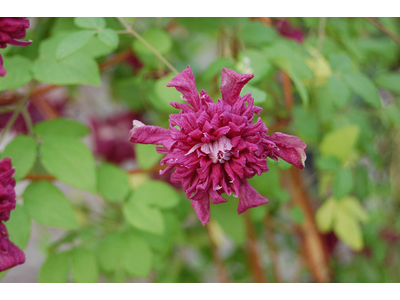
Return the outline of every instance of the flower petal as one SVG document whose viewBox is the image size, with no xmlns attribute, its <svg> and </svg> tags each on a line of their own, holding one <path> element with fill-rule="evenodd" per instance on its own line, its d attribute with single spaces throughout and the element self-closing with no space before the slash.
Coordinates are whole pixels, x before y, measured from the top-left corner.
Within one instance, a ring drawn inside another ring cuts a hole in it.
<svg viewBox="0 0 400 300">
<path fill-rule="evenodd" d="M 229 104 L 233 106 L 237 100 L 243 87 L 248 81 L 255 76 L 252 74 L 240 74 L 234 71 L 229 69 L 223 68 L 221 72 L 221 84 L 220 88 L 222 95 L 222 100 Z"/>
<path fill-rule="evenodd" d="M 307 146 L 301 139 L 295 136 L 291 135 L 284 134 L 284 133 L 277 132 L 270 136 L 266 136 L 265 139 L 274 143 L 279 148 L 273 150 L 273 154 L 281 158 L 287 162 L 295 166 L 300 169 L 304 169 L 305 165 L 306 156 L 305 149 Z"/>
<path fill-rule="evenodd" d="M 3 64 L 4 62 L 2 57 L 0 53 L 0 76 L 3 77 L 7 74 L 7 72 L 3 66 Z"/>
<path fill-rule="evenodd" d="M 249 183 L 246 179 L 241 185 L 240 188 L 240 196 L 238 208 L 237 210 L 239 214 L 243 213 L 244 212 L 248 209 L 254 207 L 255 207 L 268 203 L 268 200 L 260 195 Z"/>
<path fill-rule="evenodd" d="M 0 272 L 1 272 L 16 266 L 25 262 L 25 256 L 24 252 L 9 240 L 5 225 L 2 223 L 0 223 Z"/>
<path fill-rule="evenodd" d="M 195 211 L 197 215 L 203 226 L 207 224 L 209 222 L 210 218 L 210 204 L 209 197 L 207 194 L 203 199 L 199 200 L 191 200 L 191 204 Z"/>
<path fill-rule="evenodd" d="M 169 130 L 156 126 L 146 125 L 139 121 L 135 120 L 133 122 L 133 127 L 130 132 L 130 141 L 134 143 L 148 144 L 163 145 L 168 151 L 175 142 L 171 139 Z"/>
<path fill-rule="evenodd" d="M 167 83 L 167 87 L 175 87 L 177 91 L 181 92 L 183 94 L 184 98 L 188 103 L 192 105 L 193 108 L 198 109 L 200 108 L 200 100 L 198 92 L 195 83 L 195 77 L 189 65 L 185 70 L 180 73 Z"/>
</svg>

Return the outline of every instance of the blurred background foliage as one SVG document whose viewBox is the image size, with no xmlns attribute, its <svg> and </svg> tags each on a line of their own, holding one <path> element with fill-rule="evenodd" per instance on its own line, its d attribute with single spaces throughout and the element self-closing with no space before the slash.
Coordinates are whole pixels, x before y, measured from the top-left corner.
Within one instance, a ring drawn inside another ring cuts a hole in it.
<svg viewBox="0 0 400 300">
<path fill-rule="evenodd" d="M 400 101 L 400 18 L 30 18 L 31 25 L 26 38 L 33 40 L 31 46 L 0 49 L 8 75 L 0 80 L 1 157 L 11 157 L 16 170 L 18 204 L 7 225 L 11 240 L 27 252 L 27 263 L 1 275 L 7 281 L 75 282 L 400 282 Z M 283 161 L 268 160 L 270 171 L 249 181 L 270 202 L 239 216 L 236 211 L 237 199 L 231 197 L 229 202 L 211 206 L 211 223 L 203 228 L 180 187 L 170 183 L 169 176 L 158 176 L 160 156 L 151 145 L 132 145 L 127 141 L 132 119 L 138 119 L 146 123 L 167 127 L 169 113 L 178 113 L 168 102 L 180 101 L 180 94 L 166 85 L 176 70 L 182 71 L 188 64 L 193 69 L 198 89 L 205 89 L 215 100 L 219 98 L 220 72 L 223 67 L 255 75 L 241 95 L 251 92 L 271 133 L 278 131 L 299 136 L 308 144 L 305 171 L 299 171 Z"/>
</svg>

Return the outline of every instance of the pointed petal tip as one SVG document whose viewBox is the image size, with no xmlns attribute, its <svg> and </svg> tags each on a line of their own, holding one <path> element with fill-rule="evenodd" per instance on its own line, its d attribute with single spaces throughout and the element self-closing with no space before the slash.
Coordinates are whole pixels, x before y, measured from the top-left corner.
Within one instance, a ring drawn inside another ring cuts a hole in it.
<svg viewBox="0 0 400 300">
<path fill-rule="evenodd" d="M 247 209 L 260 206 L 269 202 L 268 199 L 262 196 L 249 184 L 247 180 L 246 180 L 244 184 L 243 182 L 240 188 L 240 195 L 239 204 L 237 210 L 238 214 L 241 214 L 247 210 Z"/>
</svg>

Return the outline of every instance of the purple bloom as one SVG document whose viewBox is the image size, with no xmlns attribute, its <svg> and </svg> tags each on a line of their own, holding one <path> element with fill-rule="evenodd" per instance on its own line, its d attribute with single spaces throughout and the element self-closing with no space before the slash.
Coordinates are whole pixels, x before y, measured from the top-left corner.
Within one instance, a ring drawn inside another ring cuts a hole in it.
<svg viewBox="0 0 400 300">
<path fill-rule="evenodd" d="M 215 103 L 203 89 L 199 95 L 196 88 L 194 75 L 189 67 L 168 82 L 167 87 L 174 87 L 183 94 L 183 98 L 188 104 L 171 102 L 171 106 L 182 110 L 177 114 L 170 115 L 170 130 L 159 127 L 146 125 L 136 120 L 132 122 L 134 126 L 130 133 L 130 141 L 136 143 L 163 145 L 156 150 L 166 155 L 161 161 L 162 165 L 167 163 L 168 167 L 159 173 L 163 174 L 176 167 L 175 172 L 171 176 L 171 181 L 181 183 L 185 192 L 203 225 L 210 220 L 210 198 L 213 205 L 228 201 L 222 197 L 223 193 L 239 197 L 238 214 L 242 213 L 249 208 L 254 207 L 267 203 L 267 199 L 263 197 L 246 181 L 255 175 L 260 175 L 268 170 L 266 157 L 269 157 L 277 161 L 279 157 L 303 170 L 306 157 L 305 152 L 306 144 L 297 137 L 280 133 L 267 136 L 268 129 L 259 117 L 253 125 L 254 114 L 261 114 L 262 108 L 253 105 L 254 101 L 251 93 L 241 97 L 240 93 L 243 87 L 254 75 L 245 74 L 241 75 L 232 70 L 223 68 L 221 84 L 222 98 Z"/>
<path fill-rule="evenodd" d="M 96 155 L 102 156 L 107 161 L 119 164 L 128 159 L 133 159 L 135 156 L 134 149 L 131 143 L 126 140 L 126 131 L 130 129 L 131 127 L 132 118 L 137 118 L 138 116 L 129 112 L 127 113 L 117 114 L 110 116 L 105 119 L 92 118 L 91 122 L 93 142 Z"/>
<path fill-rule="evenodd" d="M 282 35 L 290 39 L 296 40 L 298 43 L 302 43 L 304 38 L 304 35 L 302 31 L 294 28 L 291 25 L 288 21 L 283 19 L 280 19 L 276 21 L 274 25 L 281 35 Z"/>
<path fill-rule="evenodd" d="M 12 177 L 15 171 L 12 167 L 11 160 L 10 158 L 5 158 L 0 161 L 0 272 L 8 269 L 25 262 L 25 256 L 22 250 L 20 249 L 9 240 L 7 229 L 3 222 L 8 221 L 10 217 L 10 212 L 15 209 L 16 201 L 16 196 L 14 188 L 16 183 L 14 178 Z"/>
<path fill-rule="evenodd" d="M 26 46 L 32 43 L 32 41 L 25 42 L 23 41 L 19 41 L 16 39 L 24 39 L 26 35 L 26 29 L 30 27 L 30 22 L 24 17 L 0 17 L 0 48 L 6 48 L 7 44 L 17 46 Z M 4 77 L 7 73 L 3 66 L 3 59 L 0 53 L 0 76 Z"/>
</svg>

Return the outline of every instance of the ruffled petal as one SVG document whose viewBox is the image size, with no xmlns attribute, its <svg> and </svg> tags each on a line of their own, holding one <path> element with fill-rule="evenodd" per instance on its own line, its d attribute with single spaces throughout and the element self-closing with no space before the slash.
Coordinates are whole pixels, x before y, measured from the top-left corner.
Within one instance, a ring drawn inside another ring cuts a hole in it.
<svg viewBox="0 0 400 300">
<path fill-rule="evenodd" d="M 240 190 L 240 196 L 238 208 L 237 210 L 239 214 L 243 213 L 244 212 L 248 209 L 250 208 L 259 206 L 268 203 L 268 200 L 260 195 L 248 182 L 249 181 L 245 180 L 241 183 Z"/>
<path fill-rule="evenodd" d="M 195 77 L 189 65 L 185 70 L 180 73 L 167 83 L 167 87 L 175 87 L 177 91 L 181 92 L 184 96 L 184 100 L 188 102 L 193 108 L 198 109 L 200 108 L 200 100 L 195 83 Z"/>
<path fill-rule="evenodd" d="M 291 135 L 284 134 L 284 133 L 277 132 L 270 136 L 266 136 L 265 139 L 269 141 L 274 143 L 279 148 L 273 150 L 273 154 L 281 158 L 287 162 L 295 166 L 300 169 L 304 169 L 305 165 L 306 156 L 305 149 L 307 146 L 301 139 L 295 136 Z"/>
<path fill-rule="evenodd" d="M 159 127 L 158 126 L 146 125 L 139 121 L 135 120 L 133 122 L 133 127 L 130 132 L 130 141 L 134 143 L 162 145 L 169 150 L 175 141 L 171 139 L 170 134 L 170 130 Z"/>
<path fill-rule="evenodd" d="M 233 106 L 237 100 L 243 87 L 248 81 L 255 76 L 252 74 L 239 74 L 234 71 L 229 69 L 223 68 L 221 72 L 221 84 L 220 88 L 222 95 L 222 100 L 229 104 Z"/>
<path fill-rule="evenodd" d="M 11 268 L 24 263 L 25 261 L 25 255 L 23 251 L 8 239 L 8 234 L 6 228 L 4 224 L 0 223 L 0 272 L 4 271 Z"/>
<path fill-rule="evenodd" d="M 191 204 L 195 211 L 197 215 L 203 226 L 207 224 L 209 222 L 210 218 L 210 201 L 208 195 L 207 195 L 200 200 L 191 200 Z"/>
<path fill-rule="evenodd" d="M 8 43 L 9 45 L 18 46 L 22 46 L 22 47 L 30 45 L 32 42 L 32 40 L 27 41 L 23 41 L 13 40 Z"/>
<path fill-rule="evenodd" d="M 4 62 L 2 57 L 0 53 L 0 76 L 3 77 L 7 74 L 7 72 L 3 66 L 3 64 Z"/>
</svg>

